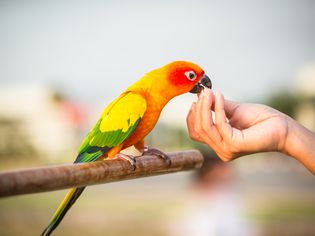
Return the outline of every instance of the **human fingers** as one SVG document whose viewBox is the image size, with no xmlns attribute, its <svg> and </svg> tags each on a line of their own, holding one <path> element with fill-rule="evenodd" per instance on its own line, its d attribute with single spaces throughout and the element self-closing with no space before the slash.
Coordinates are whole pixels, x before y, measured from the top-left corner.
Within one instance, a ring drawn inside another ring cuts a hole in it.
<svg viewBox="0 0 315 236">
<path fill-rule="evenodd" d="M 224 99 L 224 108 L 226 115 L 226 116 L 229 120 L 233 115 L 235 111 L 240 105 L 239 103 L 229 100 Z M 211 107 L 212 111 L 215 111 L 214 102 L 213 105 Z M 220 94 L 223 96 L 221 92 Z"/>
<path fill-rule="evenodd" d="M 225 108 L 224 98 L 222 93 L 218 92 L 217 93 L 215 99 L 215 120 L 217 128 L 222 138 L 226 141 L 230 140 L 231 138 L 232 132 L 232 128 L 228 122 L 226 117 Z"/>
<path fill-rule="evenodd" d="M 193 105 L 193 120 L 194 120 L 192 128 L 191 126 L 192 139 L 206 143 L 210 142 L 209 141 L 207 136 L 207 132 L 203 127 L 203 123 L 202 125 L 203 120 L 202 113 L 203 109 L 208 109 L 206 108 L 204 106 L 204 102 L 205 94 L 204 90 L 202 90 L 195 105 L 194 107 Z M 210 116 L 209 122 L 212 122 L 212 117 Z M 209 113 L 210 111 L 210 109 L 208 107 Z"/>
<path fill-rule="evenodd" d="M 210 147 L 217 153 L 220 149 L 218 145 L 220 145 L 221 138 L 213 122 L 211 109 L 210 108 L 214 102 L 214 95 L 212 91 L 208 89 L 204 89 L 199 98 L 197 102 L 195 107 L 196 111 L 196 120 L 194 128 L 194 132 L 199 140 L 206 144 Z"/>
<path fill-rule="evenodd" d="M 214 101 L 214 96 L 211 90 L 207 89 L 209 90 L 201 92 L 199 97 L 197 103 L 193 103 L 190 110 L 186 120 L 190 137 L 194 140 L 206 143 L 212 147 L 216 144 L 209 136 L 214 133 L 220 141 L 220 137 L 213 123 L 212 114 L 210 107 Z"/>
<path fill-rule="evenodd" d="M 204 93 L 202 98 L 201 99 L 200 118 L 200 122 L 202 131 L 207 135 L 211 142 L 217 145 L 217 143 L 221 142 L 222 139 L 218 131 L 216 126 L 213 122 L 213 120 L 211 108 L 215 102 L 215 98 L 213 93 L 212 90 L 208 89 L 204 89 Z"/>
<path fill-rule="evenodd" d="M 204 141 L 208 142 L 211 140 L 207 140 L 210 138 L 209 135 L 214 124 L 213 123 L 211 108 L 211 104 L 213 103 L 214 99 L 214 98 L 213 94 L 211 90 L 205 88 L 201 93 L 196 105 L 196 112 L 197 116 L 196 117 L 196 121 L 195 130 Z"/>
<path fill-rule="evenodd" d="M 196 102 L 192 103 L 191 107 L 187 116 L 186 121 L 187 126 L 190 138 L 196 141 L 203 141 L 200 138 L 199 134 L 196 132 L 195 128 L 196 124 L 198 121 L 196 119 L 197 116 L 196 111 Z"/>
<path fill-rule="evenodd" d="M 202 96 L 198 102 L 199 102 L 197 109 L 199 110 L 200 114 L 200 123 L 204 131 L 208 131 L 208 133 L 213 125 L 213 121 L 211 109 L 212 103 L 214 102 L 214 98 L 213 93 L 210 89 L 205 88 L 203 91 L 203 95 Z"/>
</svg>

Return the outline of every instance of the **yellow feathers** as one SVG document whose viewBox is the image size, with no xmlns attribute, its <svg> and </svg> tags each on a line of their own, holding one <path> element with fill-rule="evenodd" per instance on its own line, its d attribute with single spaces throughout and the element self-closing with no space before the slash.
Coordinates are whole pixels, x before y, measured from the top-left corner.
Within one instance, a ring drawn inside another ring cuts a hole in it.
<svg viewBox="0 0 315 236">
<path fill-rule="evenodd" d="M 146 110 L 147 106 L 146 100 L 140 95 L 135 93 L 128 93 L 124 94 L 112 103 L 115 106 L 109 106 L 109 109 L 106 109 L 103 114 L 102 121 L 100 125 L 100 132 L 106 132 L 120 130 L 123 132 L 125 132 L 137 122 L 139 118 L 141 118 Z"/>
</svg>

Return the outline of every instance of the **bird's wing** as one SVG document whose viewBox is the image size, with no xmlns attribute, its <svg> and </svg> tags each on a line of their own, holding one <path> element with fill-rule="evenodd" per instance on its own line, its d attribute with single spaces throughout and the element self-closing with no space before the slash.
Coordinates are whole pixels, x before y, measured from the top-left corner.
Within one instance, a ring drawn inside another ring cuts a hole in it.
<svg viewBox="0 0 315 236">
<path fill-rule="evenodd" d="M 147 106 L 145 98 L 139 94 L 130 92 L 123 93 L 123 94 L 111 103 L 104 111 L 101 117 L 82 143 L 79 150 L 79 154 L 75 162 L 89 162 L 97 160 L 102 154 L 108 152 L 111 148 L 120 144 L 129 137 L 138 125 L 146 110 Z"/>
</svg>

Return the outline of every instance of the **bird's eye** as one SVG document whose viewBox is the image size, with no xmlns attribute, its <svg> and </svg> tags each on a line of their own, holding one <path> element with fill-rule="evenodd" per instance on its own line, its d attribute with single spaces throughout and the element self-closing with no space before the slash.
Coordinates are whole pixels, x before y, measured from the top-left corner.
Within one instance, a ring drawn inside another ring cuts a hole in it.
<svg viewBox="0 0 315 236">
<path fill-rule="evenodd" d="M 194 81 L 196 78 L 197 77 L 194 71 L 189 71 L 185 72 L 185 74 L 187 78 L 188 79 L 192 81 Z"/>
</svg>

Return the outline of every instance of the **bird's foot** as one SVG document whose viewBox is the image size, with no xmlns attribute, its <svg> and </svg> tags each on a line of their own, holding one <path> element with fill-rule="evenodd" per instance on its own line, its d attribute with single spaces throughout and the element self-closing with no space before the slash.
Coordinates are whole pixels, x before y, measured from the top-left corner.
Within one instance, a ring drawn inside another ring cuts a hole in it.
<svg viewBox="0 0 315 236">
<path fill-rule="evenodd" d="M 163 152 L 159 150 L 154 148 L 150 148 L 146 146 L 143 149 L 142 156 L 145 155 L 155 155 L 161 158 L 167 162 L 168 166 L 171 166 L 171 160 L 169 156 Z"/>
<path fill-rule="evenodd" d="M 121 153 L 117 153 L 114 158 L 115 159 L 121 159 L 129 161 L 129 162 L 133 168 L 134 171 L 136 168 L 136 158 L 134 156 L 128 155 Z"/>
</svg>

